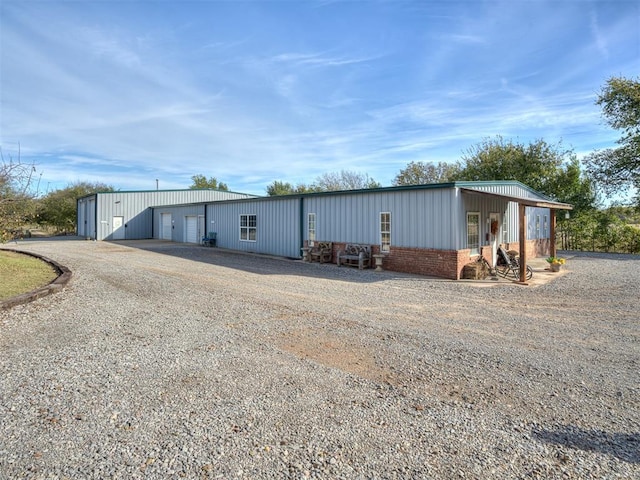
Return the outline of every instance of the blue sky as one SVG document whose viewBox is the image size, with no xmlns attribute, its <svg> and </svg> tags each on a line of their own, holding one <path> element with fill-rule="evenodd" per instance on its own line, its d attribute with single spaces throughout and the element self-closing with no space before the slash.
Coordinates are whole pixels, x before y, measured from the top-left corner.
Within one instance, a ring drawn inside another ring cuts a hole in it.
<svg viewBox="0 0 640 480">
<path fill-rule="evenodd" d="M 1 0 L 0 5 L 0 141 L 4 155 L 16 156 L 19 143 L 23 162 L 36 163 L 42 193 L 77 181 L 104 182 L 122 190 L 143 190 L 160 189 L 188 188 L 195 173 L 225 181 L 231 190 L 262 195 L 273 180 L 309 184 L 321 173 L 345 170 L 363 172 L 387 187 L 410 161 L 456 162 L 469 147 L 495 135 L 525 143 L 541 138 L 554 144 L 560 141 L 581 156 L 596 149 L 614 146 L 620 134 L 605 125 L 594 99 L 609 76 L 637 78 L 640 73 L 640 4 L 637 0 L 583 1 L 290 1 L 59 1 Z"/>
</svg>

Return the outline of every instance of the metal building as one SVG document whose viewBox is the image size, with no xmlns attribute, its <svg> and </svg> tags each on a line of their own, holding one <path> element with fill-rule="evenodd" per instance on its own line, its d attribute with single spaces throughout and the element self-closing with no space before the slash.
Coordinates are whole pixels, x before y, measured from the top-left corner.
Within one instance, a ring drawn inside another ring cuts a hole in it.
<svg viewBox="0 0 640 480">
<path fill-rule="evenodd" d="M 194 206 L 167 206 L 153 209 L 154 237 L 186 242 L 188 223 L 199 222 L 207 232 L 216 232 L 218 246 L 235 250 L 300 258 L 302 249 L 317 241 L 331 241 L 336 251 L 348 243 L 370 244 L 374 252 L 384 255 L 385 269 L 454 278 L 460 278 L 462 267 L 478 255 L 483 255 L 495 264 L 497 245 L 503 245 L 510 249 L 518 249 L 524 236 L 522 247 L 529 256 L 545 255 L 551 250 L 555 223 L 555 209 L 571 209 L 570 205 L 556 202 L 518 182 L 512 181 L 464 182 L 278 196 L 223 200 L 207 202 L 203 212 Z M 169 221 L 173 232 L 169 234 Z"/>
<path fill-rule="evenodd" d="M 146 239 L 155 237 L 152 220 L 153 216 L 150 207 L 162 205 L 170 205 L 244 198 L 249 198 L 253 195 L 217 190 L 189 190 L 170 190 L 101 192 L 82 197 L 77 200 L 77 231 L 79 236 L 97 240 Z"/>
</svg>

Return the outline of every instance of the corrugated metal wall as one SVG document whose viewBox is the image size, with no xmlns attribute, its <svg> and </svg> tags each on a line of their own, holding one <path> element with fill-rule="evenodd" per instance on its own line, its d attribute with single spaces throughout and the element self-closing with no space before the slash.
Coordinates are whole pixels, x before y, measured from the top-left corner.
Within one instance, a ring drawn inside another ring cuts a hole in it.
<svg viewBox="0 0 640 480">
<path fill-rule="evenodd" d="M 204 217 L 205 213 L 205 204 L 197 204 L 195 205 L 165 206 L 152 208 L 153 224 L 153 238 L 162 239 L 162 231 L 161 218 L 162 214 L 166 213 L 171 215 L 172 223 L 172 236 L 171 241 L 178 242 L 186 242 L 186 216 Z M 198 237 L 201 238 L 206 232 L 206 227 L 204 232 L 198 231 Z"/>
<path fill-rule="evenodd" d="M 299 257 L 303 241 L 308 239 L 308 213 L 316 213 L 316 240 L 380 245 L 380 212 L 391 212 L 391 246 L 414 248 L 457 250 L 467 248 L 466 221 L 468 212 L 480 212 L 480 240 L 483 245 L 488 243 L 486 235 L 490 229 L 489 219 L 491 213 L 500 213 L 501 223 L 506 219 L 508 228 L 506 237 L 500 232 L 500 241 L 512 242 L 518 240 L 518 207 L 516 203 L 501 199 L 463 193 L 458 187 L 393 189 L 261 198 L 250 198 L 246 195 L 211 191 L 135 192 L 99 194 L 98 238 L 110 239 L 110 227 L 113 216 L 123 215 L 127 225 L 125 238 L 161 238 L 161 214 L 170 212 L 174 221 L 172 241 L 184 242 L 184 217 L 188 215 L 205 215 L 204 232 L 216 231 L 218 245 L 224 248 L 289 257 Z M 548 209 L 527 208 L 529 239 L 544 238 L 548 233 L 550 219 Z M 488 182 L 472 185 L 476 189 L 510 196 L 545 199 L 519 184 L 499 184 Z M 256 241 L 240 240 L 240 215 L 256 215 Z M 186 200 L 190 203 L 198 201 L 213 202 L 200 205 L 177 205 Z M 202 196 L 209 194 L 218 198 L 202 200 Z M 153 204 L 167 206 L 150 209 L 146 207 Z M 538 214 L 541 218 L 536 229 Z"/>
<path fill-rule="evenodd" d="M 304 197 L 304 239 L 308 238 L 308 228 L 307 223 L 308 213 L 316 213 L 316 239 L 339 242 L 379 245 L 381 241 L 380 234 L 380 212 L 391 212 L 391 246 L 444 249 L 450 249 L 455 242 L 461 210 L 456 207 L 455 189 L 440 189 L 363 192 L 356 194 L 339 194 Z"/>
<path fill-rule="evenodd" d="M 251 195 L 213 190 L 177 190 L 173 191 L 112 192 L 100 193 L 96 194 L 97 202 L 97 214 L 91 213 L 87 218 L 95 218 L 97 229 L 96 238 L 100 240 L 111 240 L 113 232 L 113 216 L 122 216 L 124 219 L 126 239 L 139 239 L 152 238 L 153 234 L 151 229 L 153 218 L 150 206 L 173 205 L 251 197 Z"/>
<path fill-rule="evenodd" d="M 285 257 L 300 257 L 301 253 L 300 226 L 300 199 L 296 197 L 272 197 L 267 199 L 226 202 L 207 204 L 206 220 L 208 224 L 207 230 L 217 232 L 217 243 L 219 247 L 250 252 L 269 254 Z M 244 241 L 240 239 L 240 215 L 256 215 L 256 241 Z"/>
<path fill-rule="evenodd" d="M 96 220 L 95 215 L 96 195 L 91 195 L 78 199 L 77 204 L 77 234 L 80 236 L 95 239 L 96 233 Z"/>
<path fill-rule="evenodd" d="M 531 240 L 538 239 L 549 238 L 550 209 L 546 208 L 542 208 L 526 207 L 527 225 L 527 239 Z M 540 200 L 548 200 L 547 197 L 532 190 L 523 185 L 515 184 L 497 184 L 489 182 L 485 184 L 480 183 L 472 185 L 472 189 L 490 192 L 503 195 Z M 518 240 L 519 228 L 519 215 L 518 204 L 514 202 L 504 202 L 509 204 L 506 212 L 506 216 L 508 228 L 508 242 L 514 242 Z M 487 228 L 485 212 L 482 212 L 481 219 L 482 228 Z M 464 195 L 473 199 L 474 195 Z M 537 228 L 537 220 L 539 216 L 539 228 Z M 545 216 L 547 228 L 545 229 Z"/>
</svg>

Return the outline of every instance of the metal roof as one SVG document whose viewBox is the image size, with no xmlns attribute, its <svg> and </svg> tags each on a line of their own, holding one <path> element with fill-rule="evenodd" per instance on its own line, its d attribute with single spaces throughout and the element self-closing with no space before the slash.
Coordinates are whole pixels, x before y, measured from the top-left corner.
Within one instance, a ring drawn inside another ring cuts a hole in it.
<svg viewBox="0 0 640 480">
<path fill-rule="evenodd" d="M 462 192 L 470 194 L 502 198 L 506 200 L 516 202 L 527 206 L 534 207 L 547 208 L 563 210 L 572 210 L 573 206 L 569 204 L 542 199 L 535 199 L 501 194 L 488 191 L 483 191 L 474 189 L 467 187 L 459 187 Z"/>
</svg>

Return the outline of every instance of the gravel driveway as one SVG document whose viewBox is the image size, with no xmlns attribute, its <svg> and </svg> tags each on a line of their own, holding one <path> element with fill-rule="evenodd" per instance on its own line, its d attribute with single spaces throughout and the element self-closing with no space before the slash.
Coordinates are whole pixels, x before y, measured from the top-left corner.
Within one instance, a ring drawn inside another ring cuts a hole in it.
<svg viewBox="0 0 640 480">
<path fill-rule="evenodd" d="M 63 292 L 0 313 L 0 478 L 124 478 L 324 478 L 328 479 L 489 478 L 640 478 L 640 257 L 582 254 L 568 259 L 567 272 L 546 283 L 531 286 L 446 281 L 393 273 L 366 271 L 154 241 L 114 243 L 68 240 L 28 241 L 16 247 L 53 258 L 73 271 L 72 281 Z"/>
</svg>

